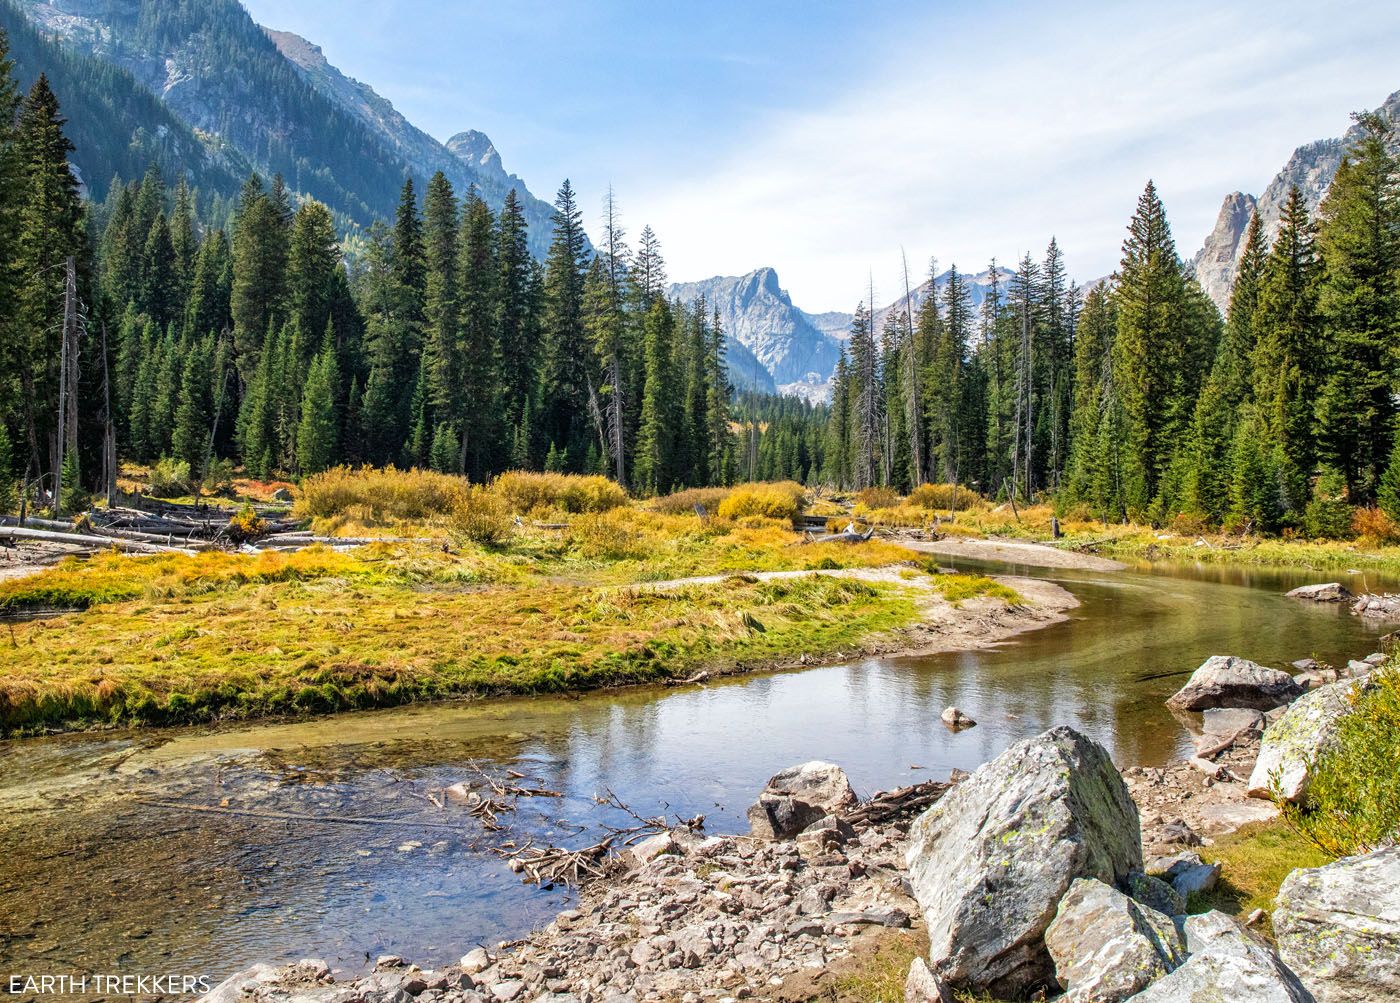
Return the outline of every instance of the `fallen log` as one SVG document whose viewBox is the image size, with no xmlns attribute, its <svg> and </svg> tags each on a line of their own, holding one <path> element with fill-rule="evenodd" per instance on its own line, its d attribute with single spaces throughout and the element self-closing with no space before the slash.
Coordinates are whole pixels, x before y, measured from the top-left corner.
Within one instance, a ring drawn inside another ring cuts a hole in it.
<svg viewBox="0 0 1400 1003">
<path fill-rule="evenodd" d="M 191 556 L 197 552 L 193 549 L 120 539 L 114 537 L 4 526 L 0 526 L 0 539 L 26 540 L 73 545 L 101 549 L 111 548 L 138 553 L 179 553 Z"/>
<path fill-rule="evenodd" d="M 807 542 L 814 543 L 852 543 L 865 542 L 873 538 L 874 526 L 862 534 L 851 529 L 843 532 L 823 535 L 814 537 L 810 532 L 806 534 Z"/>
</svg>

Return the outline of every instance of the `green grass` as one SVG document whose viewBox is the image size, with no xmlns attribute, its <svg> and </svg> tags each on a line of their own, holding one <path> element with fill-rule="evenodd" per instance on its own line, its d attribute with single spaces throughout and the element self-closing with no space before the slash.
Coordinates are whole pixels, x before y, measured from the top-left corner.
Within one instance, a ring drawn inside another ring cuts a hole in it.
<svg viewBox="0 0 1400 1003">
<path fill-rule="evenodd" d="M 1280 820 L 1251 824 L 1215 841 L 1214 845 L 1198 850 L 1203 860 L 1222 864 L 1221 878 L 1211 892 L 1191 894 L 1188 903 L 1188 913 L 1200 913 L 1215 909 L 1243 919 L 1256 909 L 1264 910 L 1266 917 L 1261 930 L 1272 937 L 1271 916 L 1274 900 L 1283 881 L 1295 869 L 1323 866 L 1332 859 Z"/>
</svg>

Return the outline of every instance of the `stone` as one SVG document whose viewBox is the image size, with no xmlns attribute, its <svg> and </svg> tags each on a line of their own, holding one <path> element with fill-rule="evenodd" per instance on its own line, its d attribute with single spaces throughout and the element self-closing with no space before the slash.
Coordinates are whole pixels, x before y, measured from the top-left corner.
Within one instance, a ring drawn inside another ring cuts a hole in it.
<svg viewBox="0 0 1400 1003">
<path fill-rule="evenodd" d="M 1000 998 L 1013 998 L 1053 978 L 1054 965 L 1042 939 L 1059 902 L 1076 878 L 1091 877 L 1115 886 L 1142 867 L 1138 812 L 1124 783 L 1104 748 L 1071 728 L 1060 727 L 1014 745 L 956 786 L 912 825 L 906 855 L 912 891 L 926 918 L 932 968 L 955 989 L 985 990 Z"/>
<path fill-rule="evenodd" d="M 271 496 L 272 501 L 287 503 L 293 502 L 294 498 L 290 490 L 286 488 L 278 488 Z"/>
<path fill-rule="evenodd" d="M 1195 670 L 1187 683 L 1167 700 L 1168 707 L 1182 711 L 1198 711 L 1221 707 L 1244 707 L 1263 711 L 1292 701 L 1302 693 L 1301 688 L 1288 673 L 1258 665 L 1244 658 L 1217 655 L 1209 658 Z"/>
<path fill-rule="evenodd" d="M 1156 862 L 1155 866 L 1160 868 L 1159 875 L 1184 899 L 1189 898 L 1192 893 L 1208 891 L 1214 888 L 1222 867 L 1217 863 L 1207 863 L 1195 852 L 1184 852 Z"/>
<path fill-rule="evenodd" d="M 1295 674 L 1294 678 L 1304 690 L 1312 690 L 1338 681 L 1339 676 L 1337 670 L 1330 667 L 1320 667 Z"/>
<path fill-rule="evenodd" d="M 1261 945 L 1252 938 L 1229 916 L 1216 910 L 1186 917 L 1183 925 L 1187 951 L 1192 955 L 1214 951 L 1242 956 L 1249 948 Z"/>
<path fill-rule="evenodd" d="M 1157 831 L 1157 841 L 1166 844 L 1178 844 L 1188 846 L 1202 846 L 1202 838 L 1184 820 L 1176 819 L 1161 826 Z"/>
<path fill-rule="evenodd" d="M 1214 949 L 1191 955 L 1185 963 L 1132 998 L 1133 1003 L 1315 1003 L 1313 998 L 1289 969 L 1269 950 L 1261 946 L 1247 945 L 1238 950 Z"/>
<path fill-rule="evenodd" d="M 1310 764 L 1320 752 L 1334 742 L 1339 721 L 1350 709 L 1351 696 L 1360 684 L 1355 680 L 1320 687 L 1305 694 L 1292 704 L 1282 716 L 1265 730 L 1258 755 L 1248 782 L 1248 793 L 1251 797 L 1272 800 L 1277 785 L 1277 795 L 1296 804 L 1306 793 L 1310 777 Z"/>
<path fill-rule="evenodd" d="M 1265 723 L 1264 715 L 1259 711 L 1251 708 L 1224 707 L 1207 709 L 1203 713 L 1203 731 L 1205 735 L 1223 739 L 1228 736 L 1243 732 L 1263 733 Z"/>
<path fill-rule="evenodd" d="M 976 726 L 976 721 L 960 709 L 951 705 L 942 712 L 941 719 L 945 725 L 955 730 L 960 730 Z"/>
<path fill-rule="evenodd" d="M 660 833 L 642 840 L 630 848 L 629 852 L 636 863 L 645 864 L 663 855 L 679 853 L 680 848 L 670 833 Z"/>
<path fill-rule="evenodd" d="M 405 964 L 404 959 L 396 955 L 385 954 L 378 957 L 375 962 L 374 969 L 377 972 L 395 968 L 403 967 Z"/>
<path fill-rule="evenodd" d="M 827 922 L 834 926 L 843 925 L 875 925 L 893 928 L 907 928 L 912 924 L 909 915 L 899 908 L 875 908 L 861 911 L 833 911 L 827 917 Z"/>
<path fill-rule="evenodd" d="M 1279 816 L 1279 809 L 1272 802 L 1242 800 L 1204 806 L 1199 811 L 1200 821 L 1204 834 L 1212 838 L 1234 832 L 1246 825 L 1273 820 Z"/>
<path fill-rule="evenodd" d="M 481 947 L 475 947 L 460 959 L 460 967 L 469 974 L 477 974 L 490 966 L 491 962 L 487 951 Z"/>
<path fill-rule="evenodd" d="M 1128 876 L 1126 887 L 1129 894 L 1136 901 L 1150 908 L 1169 916 L 1179 916 L 1186 912 L 1185 898 L 1167 881 L 1160 877 L 1148 873 L 1134 872 Z"/>
<path fill-rule="evenodd" d="M 1054 961 L 1057 981 L 1068 993 L 1066 999 L 1078 1003 L 1116 1003 L 1127 999 L 1186 961 L 1185 942 L 1170 917 L 1144 906 L 1102 882 L 1092 878 L 1076 880 L 1059 904 L 1055 918 L 1045 932 L 1045 944 Z"/>
<path fill-rule="evenodd" d="M 906 1003 L 954 1003 L 954 997 L 947 985 L 937 974 L 930 970 L 923 958 L 917 956 L 912 963 L 906 981 L 904 998 Z"/>
<path fill-rule="evenodd" d="M 1273 917 L 1274 930 L 1282 958 L 1302 979 L 1320 1003 L 1359 1003 L 1363 1001 L 1400 1000 L 1400 847 L 1391 847 L 1363 855 L 1344 858 L 1318 868 L 1293 870 L 1280 888 Z"/>
<path fill-rule="evenodd" d="M 1368 662 L 1363 660 L 1349 660 L 1341 675 L 1348 679 L 1362 679 L 1374 672 L 1375 666 Z"/>
<path fill-rule="evenodd" d="M 260 986 L 275 982 L 278 978 L 277 969 L 270 965 L 259 963 L 230 976 L 203 996 L 197 1003 L 239 1003 Z"/>
<path fill-rule="evenodd" d="M 1317 602 L 1339 602 L 1349 600 L 1353 595 L 1346 587 L 1339 583 L 1334 582 L 1298 587 L 1286 593 L 1286 597 Z"/>
<path fill-rule="evenodd" d="M 1400 595 L 1364 595 L 1357 598 L 1352 605 L 1352 612 L 1363 617 L 1389 618 L 1400 615 Z"/>
<path fill-rule="evenodd" d="M 492 985 L 489 990 L 492 997 L 499 1003 L 510 1003 L 521 995 L 525 990 L 525 985 L 523 981 L 515 979 L 510 979 L 498 982 Z"/>
<path fill-rule="evenodd" d="M 813 761 L 781 771 L 770 779 L 755 804 L 750 807 L 747 814 L 752 834 L 756 837 L 773 840 L 791 839 L 824 816 L 840 813 L 856 804 L 857 798 L 844 771 L 834 764 Z"/>
</svg>

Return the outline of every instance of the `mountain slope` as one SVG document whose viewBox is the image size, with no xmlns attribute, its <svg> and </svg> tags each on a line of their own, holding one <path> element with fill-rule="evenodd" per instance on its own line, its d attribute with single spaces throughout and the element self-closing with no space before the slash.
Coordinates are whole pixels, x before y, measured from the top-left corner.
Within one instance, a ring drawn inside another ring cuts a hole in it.
<svg viewBox="0 0 1400 1003">
<path fill-rule="evenodd" d="M 1298 147 L 1259 198 L 1236 191 L 1225 197 L 1214 228 L 1192 260 L 1192 266 L 1201 285 L 1223 313 L 1227 312 L 1230 293 L 1251 212 L 1258 211 L 1265 234 L 1271 240 L 1276 232 L 1282 208 L 1293 185 L 1299 187 L 1310 210 L 1315 212 L 1325 196 L 1346 151 L 1360 136 L 1360 127 L 1354 124 L 1342 137 L 1316 141 Z M 1400 90 L 1389 96 L 1380 109 L 1393 122 L 1400 123 Z M 1399 132 L 1395 138 L 1395 150 L 1400 153 Z"/>
<path fill-rule="evenodd" d="M 102 200 L 114 176 L 130 179 L 140 177 L 152 161 L 159 165 L 167 180 L 182 178 L 205 192 L 234 193 L 249 169 L 246 159 L 215 137 L 198 135 L 124 69 L 70 51 L 41 35 L 10 0 L 0 0 L 0 27 L 8 35 L 20 85 L 27 89 L 42 71 L 60 99 L 67 135 L 76 147 L 73 161 L 91 199 Z"/>
<path fill-rule="evenodd" d="M 839 354 L 839 346 L 832 337 L 815 327 L 805 314 L 793 304 L 789 295 L 780 285 L 777 274 L 772 268 L 761 268 L 742 276 L 732 277 L 718 276 L 698 282 L 672 284 L 669 294 L 691 304 L 703 296 L 709 308 L 718 310 L 724 330 L 751 353 L 778 385 L 803 380 L 813 372 L 823 379 L 833 371 Z"/>
<path fill-rule="evenodd" d="M 436 170 L 444 170 L 460 189 L 474 182 L 496 208 L 510 187 L 510 175 L 475 168 L 413 126 L 375 91 L 341 74 L 314 45 L 287 33 L 265 33 L 235 0 L 22 0 L 18 7 L 43 34 L 62 41 L 66 48 L 127 72 L 195 134 L 216 137 L 265 175 L 280 171 L 294 190 L 318 198 L 345 220 L 362 225 L 393 214 L 405 176 L 422 183 Z M 541 251 L 548 241 L 548 205 L 527 196 L 526 205 L 533 250 Z"/>
</svg>

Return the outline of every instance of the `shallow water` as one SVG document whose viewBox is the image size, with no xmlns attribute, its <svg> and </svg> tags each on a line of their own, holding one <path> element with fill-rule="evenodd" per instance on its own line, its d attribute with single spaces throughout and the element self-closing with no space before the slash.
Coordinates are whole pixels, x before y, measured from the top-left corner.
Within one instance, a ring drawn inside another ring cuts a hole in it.
<svg viewBox="0 0 1400 1003">
<path fill-rule="evenodd" d="M 426 792 L 471 777 L 476 763 L 497 774 L 512 768 L 565 796 L 524 800 L 508 835 L 560 843 L 595 840 L 598 825 L 621 820 L 591 798 L 608 787 L 642 813 L 706 814 L 710 831 L 741 831 L 744 809 L 769 774 L 813 757 L 839 762 L 862 793 L 975 767 L 1017 740 L 1057 724 L 1073 724 L 1108 745 L 1119 765 L 1160 764 L 1189 748 L 1189 731 L 1161 703 L 1207 655 L 1230 653 L 1280 665 L 1309 654 L 1334 662 L 1369 653 L 1380 630 L 1339 609 L 1283 599 L 1285 589 L 1320 579 L 1315 573 L 1217 567 L 1152 568 L 1114 574 L 998 567 L 1063 583 L 1082 601 L 1067 622 L 1017 637 L 997 650 L 858 662 L 723 680 L 700 687 L 403 708 L 300 723 L 225 729 L 71 736 L 0 743 L 0 977 L 12 972 L 184 972 L 221 977 L 252 961 L 317 956 L 350 971 L 381 953 L 401 953 L 427 966 L 454 960 L 473 945 L 518 937 L 562 907 L 566 893 L 523 886 L 486 847 L 492 841 L 458 806 L 433 804 Z M 955 735 L 938 722 L 947 705 L 956 703 L 980 723 Z M 1374 578 L 1364 584 L 1377 591 L 1397 584 Z"/>
</svg>

